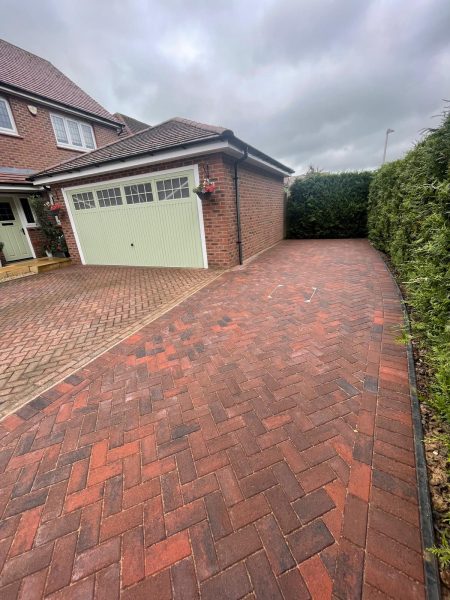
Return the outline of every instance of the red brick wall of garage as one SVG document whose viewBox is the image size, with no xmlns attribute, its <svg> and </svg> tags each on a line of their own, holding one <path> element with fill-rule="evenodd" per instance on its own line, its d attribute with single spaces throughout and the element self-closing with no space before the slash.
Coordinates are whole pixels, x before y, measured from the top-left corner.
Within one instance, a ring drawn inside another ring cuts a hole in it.
<svg viewBox="0 0 450 600">
<path fill-rule="evenodd" d="M 0 134 L 0 166 L 12 167 L 39 170 L 80 155 L 81 152 L 58 148 L 50 118 L 50 112 L 48 108 L 33 101 L 27 101 L 1 93 L 8 100 L 14 119 L 19 137 Z M 117 132 L 114 128 L 103 126 L 90 121 L 93 127 L 97 145 L 98 147 L 119 140 Z M 38 110 L 36 116 L 32 115 L 27 108 L 28 104 L 36 106 Z M 88 122 L 88 119 L 79 119 Z"/>
<path fill-rule="evenodd" d="M 285 208 L 283 176 L 272 174 L 266 171 L 249 165 L 244 162 L 239 167 L 239 171 L 241 226 L 244 261 L 265 249 L 270 247 L 284 238 L 284 230 Z"/>
<path fill-rule="evenodd" d="M 238 264 L 238 257 L 233 160 L 221 154 L 214 154 L 194 158 L 150 165 L 131 169 L 125 169 L 119 172 L 81 178 L 52 186 L 51 191 L 55 199 L 64 203 L 61 187 L 71 187 L 110 180 L 116 178 L 132 176 L 173 168 L 198 164 L 200 178 L 203 177 L 208 166 L 210 178 L 216 181 L 217 188 L 212 198 L 203 202 L 203 214 L 208 261 L 209 266 L 213 268 L 229 268 Z M 272 245 L 283 238 L 283 178 L 270 175 L 259 169 L 241 166 L 241 203 L 244 258 L 248 259 L 256 253 Z M 60 219 L 73 262 L 81 262 L 68 216 L 64 214 Z"/>
</svg>

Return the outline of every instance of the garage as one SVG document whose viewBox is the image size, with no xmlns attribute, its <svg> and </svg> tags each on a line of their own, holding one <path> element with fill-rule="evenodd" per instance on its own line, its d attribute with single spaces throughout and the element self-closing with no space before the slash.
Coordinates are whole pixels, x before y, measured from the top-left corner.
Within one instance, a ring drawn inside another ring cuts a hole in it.
<svg viewBox="0 0 450 600">
<path fill-rule="evenodd" d="M 168 120 L 34 174 L 28 178 L 50 193 L 50 202 L 58 205 L 59 221 L 73 264 L 174 267 L 228 269 L 240 264 L 283 239 L 285 206 L 284 178 L 292 173 L 291 169 L 235 136 L 231 129 L 175 117 Z"/>
<path fill-rule="evenodd" d="M 193 189 L 195 185 L 195 170 L 191 167 L 130 178 L 123 178 L 105 181 L 100 184 L 63 189 L 73 228 L 84 264 L 93 265 L 150 266 L 207 268 L 201 205 Z"/>
</svg>

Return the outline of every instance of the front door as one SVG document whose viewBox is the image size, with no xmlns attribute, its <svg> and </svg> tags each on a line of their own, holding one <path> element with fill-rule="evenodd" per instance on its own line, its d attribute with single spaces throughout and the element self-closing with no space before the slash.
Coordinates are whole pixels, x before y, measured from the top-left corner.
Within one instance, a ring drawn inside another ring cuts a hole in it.
<svg viewBox="0 0 450 600">
<path fill-rule="evenodd" d="M 12 198 L 10 199 L 0 199 L 0 241 L 4 243 L 3 252 L 7 261 L 15 261 L 32 257 L 28 240 Z"/>
</svg>

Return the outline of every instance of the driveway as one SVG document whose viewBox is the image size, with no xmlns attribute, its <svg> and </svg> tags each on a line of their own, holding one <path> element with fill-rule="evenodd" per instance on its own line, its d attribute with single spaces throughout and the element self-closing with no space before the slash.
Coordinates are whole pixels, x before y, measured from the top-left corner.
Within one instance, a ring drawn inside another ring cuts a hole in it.
<svg viewBox="0 0 450 600">
<path fill-rule="evenodd" d="M 45 274 L 18 279 L 0 284 L 0 418 L 67 376 L 115 343 L 150 321 L 157 315 L 216 277 L 218 272 L 195 269 L 80 267 L 67 268 Z"/>
<path fill-rule="evenodd" d="M 280 599 L 425 598 L 409 393 L 405 347 L 396 343 L 402 320 L 400 299 L 381 258 L 365 240 L 284 241 L 241 269 L 230 271 L 77 372 L 70 380 L 42 395 L 1 422 L 0 528 L 1 592 L 3 598 L 124 598 Z"/>
</svg>

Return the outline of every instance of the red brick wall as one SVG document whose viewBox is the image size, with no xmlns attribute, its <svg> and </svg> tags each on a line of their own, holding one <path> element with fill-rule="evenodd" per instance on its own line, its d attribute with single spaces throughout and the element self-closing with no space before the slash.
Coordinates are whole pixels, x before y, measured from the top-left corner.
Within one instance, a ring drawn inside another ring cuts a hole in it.
<svg viewBox="0 0 450 600">
<path fill-rule="evenodd" d="M 215 154 L 189 159 L 162 163 L 131 169 L 126 169 L 120 172 L 87 177 L 52 186 L 52 193 L 56 201 L 64 202 L 61 187 L 71 187 L 104 181 L 116 178 L 138 175 L 166 169 L 198 164 L 200 179 L 204 176 L 204 168 L 208 165 L 211 179 L 216 181 L 217 188 L 212 198 L 203 202 L 203 215 L 209 267 L 215 268 L 228 268 L 238 264 L 237 232 L 235 202 L 233 160 L 221 154 Z M 272 245 L 283 238 L 283 178 L 271 175 L 261 170 L 243 164 L 240 168 L 241 202 L 241 212 L 244 259 L 248 259 L 256 253 Z M 64 214 L 60 219 L 73 262 L 81 262 L 68 216 Z"/>
<path fill-rule="evenodd" d="M 241 228 L 242 234 L 244 260 L 273 245 L 284 238 L 284 197 L 283 176 L 275 175 L 249 165 L 244 162 L 238 168 L 240 195 Z"/>
<path fill-rule="evenodd" d="M 27 101 L 11 96 L 5 96 L 9 102 L 13 115 L 19 137 L 0 134 L 0 166 L 4 166 L 40 170 L 73 157 L 78 156 L 80 152 L 66 149 L 58 148 L 50 118 L 50 113 L 48 108 L 33 101 Z M 115 129 L 91 122 L 98 147 L 119 139 Z M 27 107 L 28 103 L 38 108 L 36 116 L 31 115 Z"/>
</svg>

